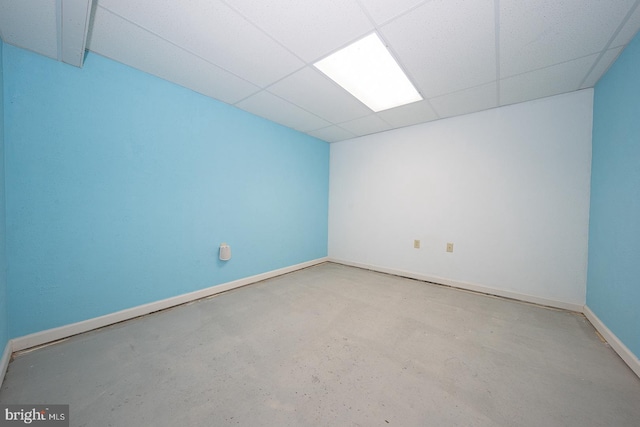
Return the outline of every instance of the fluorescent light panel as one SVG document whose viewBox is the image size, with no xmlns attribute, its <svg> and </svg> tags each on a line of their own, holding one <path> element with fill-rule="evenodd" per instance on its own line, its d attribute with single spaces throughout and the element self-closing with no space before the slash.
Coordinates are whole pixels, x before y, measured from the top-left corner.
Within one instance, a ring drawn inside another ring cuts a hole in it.
<svg viewBox="0 0 640 427">
<path fill-rule="evenodd" d="M 418 101 L 423 99 L 386 48 L 376 33 L 372 33 L 368 36 L 315 63 L 314 66 L 345 89 L 375 112 Z"/>
</svg>

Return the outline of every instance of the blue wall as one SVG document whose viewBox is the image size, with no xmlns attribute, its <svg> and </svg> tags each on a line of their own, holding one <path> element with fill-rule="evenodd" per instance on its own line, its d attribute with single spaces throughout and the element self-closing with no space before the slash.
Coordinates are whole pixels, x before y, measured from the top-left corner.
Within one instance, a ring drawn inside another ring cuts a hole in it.
<svg viewBox="0 0 640 427">
<path fill-rule="evenodd" d="M 5 348 L 9 338 L 8 323 L 7 281 L 6 268 L 7 263 L 6 260 L 5 205 L 5 184 L 4 161 L 4 99 L 3 95 L 4 91 L 3 66 L 3 52 L 4 44 L 0 39 L 0 358 Z"/>
<path fill-rule="evenodd" d="M 326 256 L 327 240 L 329 144 L 91 53 L 81 70 L 5 44 L 5 130 L 7 231 L 10 335 L 16 337 Z M 220 242 L 231 244 L 233 259 L 225 264 L 216 258 Z"/>
<path fill-rule="evenodd" d="M 640 35 L 637 35 L 606 74 L 595 87 L 594 108 L 592 176 L 589 247 L 589 261 L 587 285 L 587 305 L 636 356 L 640 356 L 640 73 Z"/>
</svg>

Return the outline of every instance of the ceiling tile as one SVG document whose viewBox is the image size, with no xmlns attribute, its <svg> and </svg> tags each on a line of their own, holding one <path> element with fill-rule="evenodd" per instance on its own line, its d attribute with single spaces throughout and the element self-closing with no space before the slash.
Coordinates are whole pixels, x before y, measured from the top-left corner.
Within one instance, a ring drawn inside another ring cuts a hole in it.
<svg viewBox="0 0 640 427">
<path fill-rule="evenodd" d="M 500 78 L 507 77 L 593 54 L 606 48 L 615 30 L 630 10 L 636 0 L 603 1 L 599 0 L 539 0 L 534 2 L 518 0 L 500 0 Z"/>
<path fill-rule="evenodd" d="M 332 125 L 328 122 L 266 91 L 262 91 L 236 104 L 237 107 L 257 115 L 300 131 L 305 132 L 322 128 Z"/>
<path fill-rule="evenodd" d="M 438 119 L 438 116 L 427 101 L 420 101 L 380 112 L 376 114 L 385 121 L 394 127 L 403 127 Z"/>
<path fill-rule="evenodd" d="M 234 103 L 260 90 L 256 86 L 191 54 L 100 7 L 97 7 L 88 46 L 92 51 L 117 61 L 191 89 L 195 91 L 228 103 Z"/>
<path fill-rule="evenodd" d="M 549 96 L 572 91 L 578 90 L 581 83 L 584 78 L 599 55 L 597 54 L 549 67 L 500 80 L 500 105 L 506 105 Z"/>
<path fill-rule="evenodd" d="M 587 77 L 584 82 L 580 87 L 581 89 L 590 87 L 594 87 L 598 81 L 606 72 L 622 51 L 623 47 L 618 47 L 611 49 L 607 50 Z"/>
<path fill-rule="evenodd" d="M 373 113 L 372 115 L 356 119 L 351 121 L 340 123 L 340 127 L 352 133 L 357 136 L 365 135 L 385 131 L 391 129 L 390 125 Z"/>
<path fill-rule="evenodd" d="M 353 138 L 357 135 L 352 134 L 338 126 L 329 126 L 329 127 L 309 132 L 307 133 L 310 135 L 328 142 L 336 142 L 341 141 L 347 139 Z"/>
<path fill-rule="evenodd" d="M 396 0 L 392 1 L 384 0 L 360 0 L 360 1 L 377 25 L 381 25 L 416 6 L 425 2 L 427 0 Z"/>
<path fill-rule="evenodd" d="M 640 1 L 637 1 L 638 4 L 628 20 L 624 26 L 616 36 L 609 47 L 616 47 L 625 45 L 629 43 L 633 37 L 637 34 L 640 29 Z"/>
<path fill-rule="evenodd" d="M 373 25 L 362 10 L 356 0 L 337 0 L 315 1 L 285 0 L 275 1 L 253 0 L 235 0 L 226 2 L 305 61 L 311 63 L 373 30 Z"/>
<path fill-rule="evenodd" d="M 163 38 L 242 78 L 262 87 L 274 82 L 304 66 L 303 62 L 221 1 L 209 0 L 191 0 L 187 8 L 183 3 L 172 0 L 153 0 L 154 13 L 149 13 L 149 2 L 124 0 L 101 0 L 100 5 Z"/>
<path fill-rule="evenodd" d="M 86 47 L 99 54 L 303 132 L 311 132 L 330 142 L 452 116 L 594 86 L 640 28 L 640 0 L 312 0 L 135 0 L 0 0 L 0 34 L 4 41 L 79 66 L 83 57 L 83 18 L 90 3 L 95 11 Z M 426 100 L 375 113 L 312 66 L 313 62 L 376 30 Z"/>
<path fill-rule="evenodd" d="M 428 98 L 487 83 L 496 79 L 495 24 L 494 0 L 478 0 L 471 2 L 460 0 L 433 0 L 382 27 L 381 32 L 384 38 L 389 42 L 399 61 L 417 85 L 423 96 Z"/>
<path fill-rule="evenodd" d="M 372 111 L 343 89 L 316 70 L 309 66 L 280 81 L 267 89 L 269 91 L 308 111 L 312 111 L 322 118 L 332 123 L 338 123 L 369 115 Z"/>
<path fill-rule="evenodd" d="M 4 42 L 56 59 L 58 55 L 57 32 L 57 9 L 56 0 L 21 0 L 19 1 L 0 1 L 0 34 Z"/>
<path fill-rule="evenodd" d="M 497 107 L 498 103 L 497 96 L 497 85 L 495 82 L 430 99 L 429 101 L 437 113 L 442 118 L 465 114 Z"/>
</svg>

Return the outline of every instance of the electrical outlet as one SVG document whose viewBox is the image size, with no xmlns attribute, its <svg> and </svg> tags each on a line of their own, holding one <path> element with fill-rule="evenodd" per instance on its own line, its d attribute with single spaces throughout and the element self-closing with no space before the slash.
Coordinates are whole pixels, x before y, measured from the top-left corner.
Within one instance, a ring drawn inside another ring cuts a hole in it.
<svg viewBox="0 0 640 427">
<path fill-rule="evenodd" d="M 453 251 L 454 244 L 452 243 L 447 243 L 446 250 L 448 252 L 452 253 Z"/>
<path fill-rule="evenodd" d="M 419 249 L 420 247 L 420 240 L 414 240 L 414 248 Z"/>
</svg>

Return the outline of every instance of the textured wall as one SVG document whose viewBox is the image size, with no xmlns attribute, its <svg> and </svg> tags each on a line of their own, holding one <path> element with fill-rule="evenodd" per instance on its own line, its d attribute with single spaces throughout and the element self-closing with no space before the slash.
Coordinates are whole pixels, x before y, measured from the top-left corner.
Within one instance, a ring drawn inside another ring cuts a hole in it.
<svg viewBox="0 0 640 427">
<path fill-rule="evenodd" d="M 10 46 L 5 46 L 5 67 L 7 227 L 11 337 L 20 336 L 326 256 L 329 164 L 328 144 L 91 53 L 81 70 Z M 219 243 L 230 243 L 234 256 L 227 264 L 216 259 Z"/>
<path fill-rule="evenodd" d="M 331 145 L 330 215 L 329 222 L 329 254 L 332 258 L 464 283 L 581 306 L 585 300 L 591 147 L 592 89 L 400 129 L 337 143 Z M 447 242 L 454 243 L 454 253 L 445 252 Z M 413 249 L 414 240 L 421 240 L 421 249 Z"/>
<path fill-rule="evenodd" d="M 8 305 L 6 268 L 7 264 L 6 259 L 5 196 L 4 150 L 4 99 L 3 94 L 4 90 L 3 65 L 3 52 L 4 44 L 0 39 L 0 357 L 5 348 L 9 338 L 8 323 Z"/>
<path fill-rule="evenodd" d="M 587 305 L 636 356 L 640 357 L 640 105 L 640 81 L 638 77 L 640 68 L 640 35 L 637 35 L 595 87 L 593 139 L 593 154 L 587 297 Z"/>
</svg>

